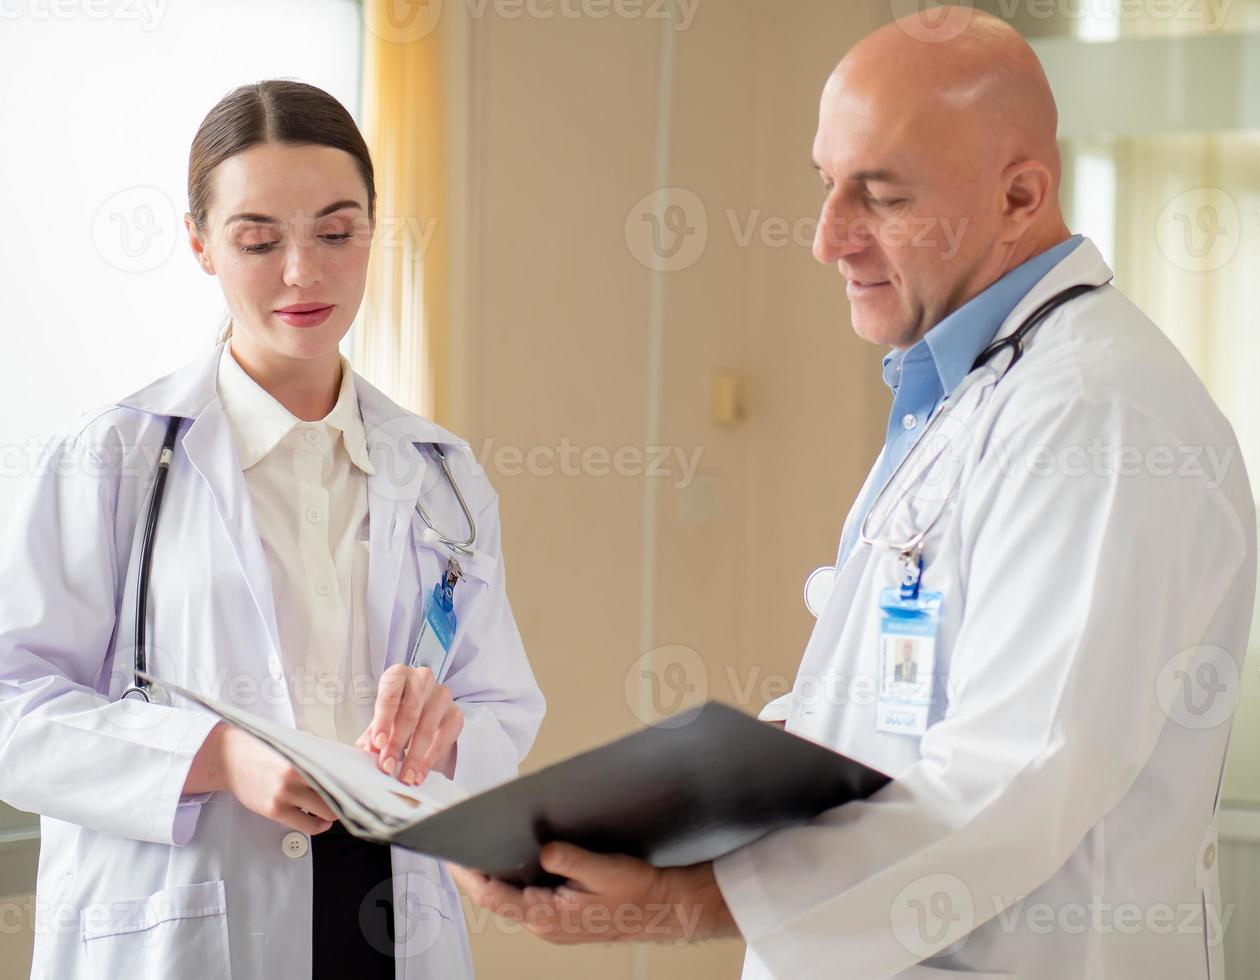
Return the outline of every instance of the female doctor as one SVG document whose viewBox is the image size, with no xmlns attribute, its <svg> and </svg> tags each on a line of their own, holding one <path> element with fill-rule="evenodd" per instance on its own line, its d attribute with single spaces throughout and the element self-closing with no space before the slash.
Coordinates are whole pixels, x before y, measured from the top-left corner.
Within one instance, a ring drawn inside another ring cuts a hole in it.
<svg viewBox="0 0 1260 980">
<path fill-rule="evenodd" d="M 448 978 L 472 975 L 458 895 L 445 869 L 433 859 L 349 836 L 303 777 L 269 747 L 187 701 L 152 691 L 152 702 L 119 698 L 135 679 L 137 577 L 145 519 L 169 419 L 179 419 L 152 549 L 143 645 L 148 672 L 295 727 L 362 747 L 383 770 L 410 784 L 436 769 L 472 792 L 514 776 L 545 711 L 505 595 L 496 495 L 464 442 L 395 404 L 353 372 L 337 348 L 362 301 L 375 216 L 373 169 L 365 143 L 342 104 L 310 84 L 271 80 L 235 89 L 207 114 L 190 148 L 188 229 L 195 260 L 221 283 L 232 316 L 224 340 L 196 361 L 78 422 L 53 440 L 0 553 L 0 799 L 42 815 L 33 976 L 38 977 Z M 435 585 L 457 567 L 452 603 L 457 625 L 442 662 L 415 663 L 411 656 Z"/>
</svg>

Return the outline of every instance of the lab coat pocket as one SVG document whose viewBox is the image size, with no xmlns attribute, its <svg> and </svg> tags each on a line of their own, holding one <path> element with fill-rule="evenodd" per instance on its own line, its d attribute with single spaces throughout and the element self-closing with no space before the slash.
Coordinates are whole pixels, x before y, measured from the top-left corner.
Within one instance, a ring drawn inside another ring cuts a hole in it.
<svg viewBox="0 0 1260 980">
<path fill-rule="evenodd" d="M 404 935 L 400 938 L 401 954 L 406 960 L 405 977 L 409 980 L 430 980 L 435 977 L 453 980 L 472 975 L 457 901 L 442 885 L 422 870 L 406 873 L 406 891 L 403 897 Z"/>
<path fill-rule="evenodd" d="M 164 888 L 146 897 L 91 905 L 80 911 L 80 924 L 85 974 L 97 977 L 147 977 L 184 976 L 227 977 L 231 976 L 225 886 L 223 879 Z"/>
</svg>

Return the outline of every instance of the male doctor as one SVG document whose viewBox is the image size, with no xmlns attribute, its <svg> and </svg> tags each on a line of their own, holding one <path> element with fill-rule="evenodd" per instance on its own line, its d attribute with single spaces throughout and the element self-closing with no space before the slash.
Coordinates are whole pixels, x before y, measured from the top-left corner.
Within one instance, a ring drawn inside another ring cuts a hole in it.
<svg viewBox="0 0 1260 980">
<path fill-rule="evenodd" d="M 892 349 L 882 372 L 894 395 L 885 446 L 844 528 L 834 582 L 788 697 L 761 716 L 896 777 L 875 797 L 827 812 L 807 825 L 776 832 L 709 864 L 666 870 L 557 843 L 544 849 L 543 867 L 569 880 L 565 887 L 519 891 L 465 869 L 455 873 L 472 898 L 555 942 L 744 937 L 746 978 L 960 978 L 1206 980 L 1223 976 L 1215 830 L 1223 763 L 1255 591 L 1255 508 L 1232 430 L 1174 347 L 1110 282 L 1112 274 L 1092 242 L 1070 234 L 1060 213 L 1056 104 L 1033 50 L 1001 20 L 949 6 L 926 41 L 921 19 L 878 29 L 848 53 L 824 87 L 813 153 L 826 193 L 813 253 L 844 276 L 857 334 Z M 888 606 L 919 610 L 918 673 L 935 679 L 919 698 L 905 698 L 888 657 Z M 977 369 L 977 356 L 1052 299 L 1059 305 L 1027 335 L 1021 358 L 1008 348 Z M 945 222 L 967 228 L 956 252 L 934 245 Z"/>
</svg>

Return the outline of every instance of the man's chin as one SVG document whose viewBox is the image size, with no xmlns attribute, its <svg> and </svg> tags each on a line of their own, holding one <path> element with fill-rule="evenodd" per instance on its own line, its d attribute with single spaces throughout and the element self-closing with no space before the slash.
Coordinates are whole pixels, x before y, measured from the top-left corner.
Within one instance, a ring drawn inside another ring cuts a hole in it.
<svg viewBox="0 0 1260 980">
<path fill-rule="evenodd" d="M 901 318 L 874 315 L 857 309 L 857 304 L 852 304 L 852 323 L 854 331 L 861 339 L 879 346 L 904 348 L 912 345 L 912 330 Z"/>
</svg>

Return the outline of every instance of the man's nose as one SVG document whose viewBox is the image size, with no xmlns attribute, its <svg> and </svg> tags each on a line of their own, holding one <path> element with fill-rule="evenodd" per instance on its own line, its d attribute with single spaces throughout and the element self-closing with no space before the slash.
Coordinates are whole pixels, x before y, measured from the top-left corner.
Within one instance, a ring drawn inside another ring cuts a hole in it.
<svg viewBox="0 0 1260 980">
<path fill-rule="evenodd" d="M 832 194 L 824 203 L 814 237 L 812 252 L 817 261 L 829 265 L 860 251 L 868 245 L 866 233 L 837 194 Z"/>
</svg>

